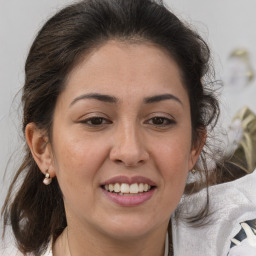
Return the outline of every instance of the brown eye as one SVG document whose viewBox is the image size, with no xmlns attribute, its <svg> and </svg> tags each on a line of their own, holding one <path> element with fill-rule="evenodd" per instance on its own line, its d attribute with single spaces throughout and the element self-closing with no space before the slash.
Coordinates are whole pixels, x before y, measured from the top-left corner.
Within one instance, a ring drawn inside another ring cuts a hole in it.
<svg viewBox="0 0 256 256">
<path fill-rule="evenodd" d="M 159 117 L 155 117 L 152 119 L 152 123 L 156 125 L 163 125 L 165 122 L 166 121 L 165 118 Z"/>
<path fill-rule="evenodd" d="M 152 118 L 149 120 L 148 119 L 148 123 L 153 125 L 156 126 L 166 126 L 177 123 L 173 120 L 165 117 L 154 117 Z"/>
<path fill-rule="evenodd" d="M 93 118 L 92 117 L 89 121 L 91 125 L 101 125 L 103 122 L 103 118 L 97 117 Z"/>
<path fill-rule="evenodd" d="M 100 126 L 102 125 L 111 123 L 112 122 L 104 118 L 100 117 L 92 117 L 81 121 L 81 123 L 86 124 L 89 126 Z"/>
</svg>

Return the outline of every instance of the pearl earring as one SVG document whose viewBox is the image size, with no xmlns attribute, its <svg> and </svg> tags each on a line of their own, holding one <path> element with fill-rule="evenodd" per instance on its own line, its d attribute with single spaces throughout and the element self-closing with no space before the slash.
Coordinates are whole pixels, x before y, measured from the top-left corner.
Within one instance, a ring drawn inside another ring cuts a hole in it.
<svg viewBox="0 0 256 256">
<path fill-rule="evenodd" d="M 195 168 L 194 170 L 193 168 L 191 171 L 192 174 L 195 174 L 196 172 Z"/>
<path fill-rule="evenodd" d="M 45 185 L 49 185 L 52 181 L 52 177 L 51 179 L 50 175 L 48 171 L 45 173 L 45 177 L 43 181 L 43 182 Z"/>
</svg>

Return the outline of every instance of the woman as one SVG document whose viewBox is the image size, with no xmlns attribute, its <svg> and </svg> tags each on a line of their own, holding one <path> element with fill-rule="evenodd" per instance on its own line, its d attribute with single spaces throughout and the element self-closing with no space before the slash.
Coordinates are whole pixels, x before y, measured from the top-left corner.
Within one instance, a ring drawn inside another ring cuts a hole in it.
<svg viewBox="0 0 256 256">
<path fill-rule="evenodd" d="M 25 158 L 10 188 L 3 210 L 5 225 L 9 219 L 20 250 L 23 254 L 42 255 L 47 250 L 47 255 L 153 255 L 172 255 L 172 233 L 169 227 L 170 218 L 178 204 L 183 193 L 192 193 L 208 185 L 207 169 L 197 170 L 202 178 L 200 182 L 187 185 L 186 181 L 189 172 L 193 170 L 206 140 L 208 127 L 213 127 L 218 115 L 218 104 L 214 96 L 203 83 L 203 78 L 209 68 L 209 49 L 201 37 L 186 26 L 160 3 L 148 0 L 87 0 L 74 4 L 62 10 L 49 20 L 38 34 L 29 52 L 25 69 L 26 76 L 22 99 L 24 108 L 23 129 L 27 142 Z M 15 184 L 21 179 L 22 183 L 13 199 L 12 195 Z M 200 219 L 204 214 L 204 209 L 199 209 L 194 219 Z M 202 163 L 204 158 L 201 153 Z"/>
</svg>

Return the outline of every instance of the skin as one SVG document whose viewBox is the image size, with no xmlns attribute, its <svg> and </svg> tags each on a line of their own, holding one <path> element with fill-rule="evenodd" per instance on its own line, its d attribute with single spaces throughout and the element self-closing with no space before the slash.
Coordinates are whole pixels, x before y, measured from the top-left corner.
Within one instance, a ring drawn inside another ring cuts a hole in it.
<svg viewBox="0 0 256 256">
<path fill-rule="evenodd" d="M 82 62 L 72 70 L 68 77 L 65 89 L 58 98 L 56 108 L 54 112 L 52 142 L 47 144 L 49 138 L 32 123 L 27 126 L 26 133 L 27 140 L 37 164 L 44 173 L 48 170 L 52 178 L 56 176 L 62 190 L 67 218 L 68 227 L 59 238 L 54 247 L 54 255 L 68 255 L 67 238 L 72 256 L 85 255 L 145 255 L 158 256 L 163 255 L 166 232 L 171 214 L 175 210 L 184 190 L 188 172 L 192 169 L 198 157 L 202 145 L 196 146 L 191 144 L 192 134 L 189 99 L 185 88 L 182 82 L 179 68 L 173 59 L 163 50 L 149 43 L 133 44 L 110 41 L 86 56 Z M 150 179 L 155 182 L 156 188 L 151 198 L 147 201 L 137 206 L 128 207 L 120 206 L 107 198 L 100 187 L 103 182 L 118 175 L 130 177 L 139 175 Z M 109 95 L 117 99 L 114 103 L 83 97 L 93 93 Z M 145 98 L 165 94 L 175 96 L 168 99 L 164 99 L 151 103 L 145 103 Z"/>
</svg>

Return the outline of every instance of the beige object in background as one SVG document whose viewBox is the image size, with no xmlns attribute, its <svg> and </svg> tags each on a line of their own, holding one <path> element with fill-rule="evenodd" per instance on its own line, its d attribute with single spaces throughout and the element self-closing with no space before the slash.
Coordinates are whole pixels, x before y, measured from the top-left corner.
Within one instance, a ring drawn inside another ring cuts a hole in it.
<svg viewBox="0 0 256 256">
<path fill-rule="evenodd" d="M 237 113 L 233 119 L 233 124 L 239 122 L 240 128 L 242 128 L 242 132 L 241 136 L 237 142 L 237 146 L 231 158 L 231 162 L 238 166 L 245 171 L 245 172 L 250 173 L 256 168 L 256 114 L 247 107 L 245 107 L 240 110 Z"/>
</svg>

